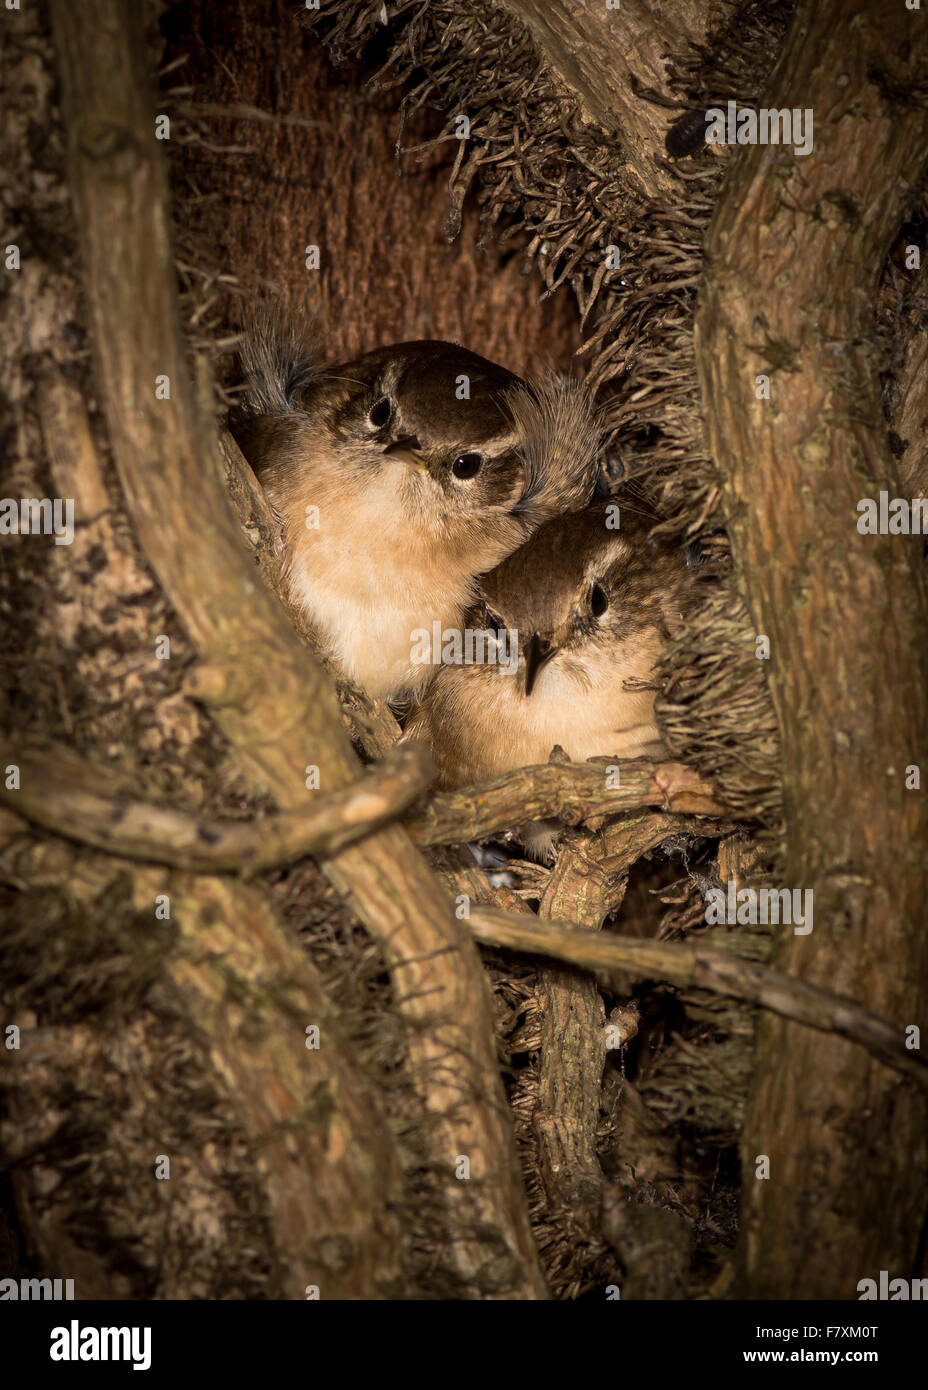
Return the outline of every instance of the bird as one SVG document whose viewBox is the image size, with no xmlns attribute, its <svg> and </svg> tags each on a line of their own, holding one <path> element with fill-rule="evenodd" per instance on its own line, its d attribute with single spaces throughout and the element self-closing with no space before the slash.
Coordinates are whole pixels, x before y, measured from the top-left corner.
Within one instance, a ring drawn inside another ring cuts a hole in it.
<svg viewBox="0 0 928 1390">
<path fill-rule="evenodd" d="M 497 636 L 497 646 L 487 645 L 489 659 L 443 664 L 409 715 L 403 740 L 421 739 L 430 746 L 438 770 L 437 785 L 447 790 L 486 781 L 522 766 L 545 763 L 558 746 L 569 759 L 660 757 L 665 747 L 655 716 L 655 666 L 670 640 L 680 635 L 699 598 L 702 575 L 682 547 L 651 532 L 657 519 L 638 499 L 624 502 L 611 499 L 547 522 L 526 543 L 480 580 L 480 593 L 466 621 Z"/>
<path fill-rule="evenodd" d="M 258 477 L 282 526 L 285 580 L 290 597 L 346 676 L 373 696 L 408 705 L 433 674 L 439 653 L 423 651 L 416 634 L 458 627 L 475 594 L 475 578 L 493 567 L 552 516 L 585 506 L 593 492 L 599 471 L 600 432 L 590 395 L 582 384 L 550 376 L 530 384 L 505 368 L 453 342 L 418 340 L 387 345 L 331 367 L 322 367 L 303 324 L 278 312 L 258 315 L 246 336 L 241 354 L 245 380 L 244 401 L 230 419 L 230 429 Z"/>
</svg>

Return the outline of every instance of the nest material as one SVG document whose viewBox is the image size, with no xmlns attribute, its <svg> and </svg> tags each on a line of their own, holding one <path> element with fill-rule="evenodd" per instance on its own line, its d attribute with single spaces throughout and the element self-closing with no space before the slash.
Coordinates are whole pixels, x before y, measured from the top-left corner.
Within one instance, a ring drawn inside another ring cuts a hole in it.
<svg viewBox="0 0 928 1390">
<path fill-rule="evenodd" d="M 213 1084 L 213 1061 L 162 983 L 175 934 L 170 922 L 154 922 L 150 903 L 132 908 L 125 878 L 114 860 L 27 835 L 4 842 L 0 859 L 4 911 L 9 910 L 0 971 L 8 1017 L 34 1021 L 48 1051 L 31 1058 L 25 1084 L 29 1107 L 0 1105 L 0 1155 L 15 1171 L 16 1200 L 29 1220 L 21 1241 L 0 1212 L 0 1242 L 24 1274 L 49 1268 L 42 1240 L 76 1252 L 69 1267 L 86 1296 L 244 1298 L 293 1296 L 275 1281 L 276 1255 L 253 1149 L 221 1087 Z M 99 451 L 98 505 L 80 509 L 73 546 L 59 548 L 25 537 L 0 570 L 0 621 L 11 660 L 3 668 L 8 725 L 19 734 L 40 734 L 119 762 L 134 787 L 152 787 L 182 804 L 232 818 L 256 813 L 260 798 L 244 798 L 217 725 L 183 690 L 193 648 L 139 550 L 110 461 Z M 4 433 L 9 452 L 6 491 L 27 496 L 71 494 L 46 461 L 55 454 L 44 433 L 50 413 L 36 383 L 48 361 L 65 371 L 91 412 L 98 408 L 84 331 L 80 266 L 65 175 L 65 139 L 56 103 L 54 59 L 43 17 L 33 10 L 5 41 L 18 46 L 8 104 L 18 130 L 0 184 L 10 235 L 25 253 L 18 298 L 7 279 L 1 301 Z M 405 1235 L 394 1297 L 468 1296 L 440 1248 L 443 1212 L 422 1110 L 406 1061 L 408 1028 L 398 1015 L 381 953 L 309 861 L 290 873 L 264 875 L 256 886 L 305 938 L 359 1058 L 359 1069 L 387 1110 L 405 1173 L 397 1207 Z M 185 253 L 195 251 L 182 202 L 177 203 L 183 306 L 192 348 L 221 351 L 229 325 L 218 316 L 218 297 L 229 278 L 194 273 Z M 163 1152 L 182 1156 L 185 1182 L 150 1186 L 152 1157 Z M 170 661 L 152 658 L 157 635 L 170 638 Z M 41 126 L 43 143 L 25 138 Z M 0 1202 L 13 1195 L 3 1180 Z"/>
<path fill-rule="evenodd" d="M 686 1124 L 700 1131 L 702 1142 L 723 1148 L 737 1145 L 744 1119 L 758 1011 L 705 990 L 680 990 L 675 996 L 686 1012 L 686 1027 L 673 1036 L 640 1087 L 651 1112 L 667 1127 Z M 774 934 L 768 927 L 756 926 L 749 931 L 720 929 L 712 932 L 712 945 L 764 964 L 768 962 Z"/>
<path fill-rule="evenodd" d="M 385 32 L 375 4 L 323 5 L 316 23 L 337 63 L 379 45 L 386 55 L 369 83 L 375 94 L 403 88 L 398 144 L 406 122 L 426 106 L 447 113 L 443 130 L 423 151 L 445 141 L 454 151 L 447 235 L 457 236 L 465 197 L 475 189 L 481 209 L 482 240 L 518 241 L 541 275 L 546 296 L 569 284 L 588 334 L 581 350 L 604 411 L 610 446 L 609 472 L 616 483 L 633 476 L 652 491 L 671 527 L 700 545 L 705 562 L 718 575 L 718 586 L 682 640 L 671 647 L 662 663 L 658 715 L 671 751 L 714 778 L 727 804 L 756 818 L 775 836 L 781 817 L 776 720 L 752 629 L 731 568 L 717 476 L 706 451 L 694 358 L 693 327 L 703 243 L 725 164 L 706 153 L 677 166 L 678 194 L 671 209 L 644 198 L 614 142 L 580 119 L 576 104 L 549 71 L 524 25 L 490 3 L 457 6 L 453 0 L 398 0 Z M 672 56 L 667 69 L 681 109 L 755 99 L 782 42 L 792 5 L 750 1 L 729 7 L 716 32 L 696 51 Z M 621 268 L 607 269 L 605 250 L 620 247 Z M 460 113 L 469 117 L 469 137 L 458 139 Z"/>
</svg>

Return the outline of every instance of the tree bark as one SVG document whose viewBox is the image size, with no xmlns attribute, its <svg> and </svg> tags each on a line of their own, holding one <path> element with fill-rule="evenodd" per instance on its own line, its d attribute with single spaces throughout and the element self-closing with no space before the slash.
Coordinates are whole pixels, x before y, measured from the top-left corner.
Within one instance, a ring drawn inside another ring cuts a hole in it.
<svg viewBox="0 0 928 1390">
<path fill-rule="evenodd" d="M 705 0 L 685 0 L 670 5 L 663 0 L 626 0 L 610 9 L 603 0 L 508 0 L 506 7 L 524 20 L 549 64 L 578 99 L 586 118 L 596 121 L 609 135 L 620 137 L 624 155 L 638 185 L 645 194 L 662 202 L 673 196 L 673 179 L 661 163 L 666 160 L 665 135 L 676 114 L 636 94 L 636 88 L 647 87 L 666 94 L 664 55 L 705 39 L 709 7 Z"/>
<path fill-rule="evenodd" d="M 94 902 L 118 891 L 131 926 L 127 941 L 107 940 L 107 952 L 132 959 L 154 949 L 160 956 L 158 1007 L 141 1005 L 126 1019 L 75 1029 L 63 1022 L 24 1028 L 21 1051 L 0 1050 L 4 1084 L 11 1091 L 2 1139 L 5 1151 L 21 1161 L 14 1180 L 30 1238 L 47 1270 L 74 1269 L 81 1298 L 137 1295 L 151 1269 L 158 1271 L 154 1295 L 196 1299 L 228 1277 L 236 1288 L 255 1273 L 234 1234 L 240 1220 L 215 1174 L 217 1141 L 203 1138 L 202 1116 L 190 1116 L 180 1137 L 171 1122 L 174 1097 L 164 1057 L 191 1051 L 200 1060 L 199 1093 L 215 1090 L 260 1159 L 260 1178 L 275 1262 L 265 1276 L 264 1297 L 303 1298 L 306 1285 L 317 1285 L 331 1296 L 364 1297 L 396 1289 L 398 1223 L 387 1207 L 402 1191 L 395 1143 L 376 1094 L 371 1094 L 314 965 L 254 889 L 233 890 L 227 881 L 139 868 L 120 881 L 117 861 L 77 851 L 59 840 L 34 844 L 17 815 L 1 831 L 4 876 L 25 890 L 35 915 L 30 930 L 43 957 L 52 953 L 39 906 L 43 895 L 65 894 L 78 920 L 57 930 L 54 946 L 80 975 L 81 936 L 100 911 Z M 109 552 L 113 569 L 123 558 L 81 392 L 55 368 L 46 366 L 39 387 L 44 441 L 56 494 L 74 499 L 76 524 L 90 532 L 87 544 Z M 69 800 L 76 783 L 85 797 L 95 785 L 118 783 L 123 795 L 138 784 L 138 771 L 88 764 L 58 747 L 48 760 L 32 759 L 26 739 L 9 738 L 5 758 L 19 769 L 20 790 L 4 790 L 8 805 L 29 818 L 45 804 L 51 829 L 93 833 L 84 805 Z M 61 1182 L 55 1165 L 60 1129 L 86 1147 L 81 1166 L 106 1175 L 101 1192 Z M 105 1143 L 82 1134 L 83 1106 L 61 1106 L 67 1094 L 93 1095 L 100 1109 L 114 1111 Z M 70 1231 L 91 1209 L 97 1229 L 113 1231 L 108 1247 L 97 1252 L 77 1251 Z M 174 1187 L 154 1181 L 151 1160 L 162 1151 L 174 1166 Z M 147 1251 L 130 1281 L 125 1272 L 127 1246 Z M 320 1027 L 320 1047 L 305 1048 L 306 1024 Z M 171 916 L 159 921 L 152 912 L 162 894 Z M 198 1223 L 204 1207 L 212 1212 L 208 1238 Z M 16 935 L 7 925 L 7 965 Z M 132 912 L 149 919 L 141 934 Z M 12 984 L 3 969 L 5 1000 Z M 118 936 L 118 916 L 107 934 Z"/>
<path fill-rule="evenodd" d="M 697 359 L 713 456 L 723 476 L 730 533 L 744 591 L 758 633 L 770 638 L 769 682 L 780 728 L 786 834 L 783 884 L 814 891 L 814 929 L 809 936 L 782 935 L 772 963 L 780 970 L 855 998 L 898 1026 L 925 1025 L 928 1000 L 928 807 L 924 791 L 906 789 L 906 768 L 928 768 L 928 618 L 916 551 L 905 536 L 859 535 L 857 502 L 898 485 L 880 411 L 871 339 L 877 282 L 884 255 L 920 179 L 928 143 L 924 15 L 876 0 L 801 3 L 765 99 L 768 107 L 814 110 L 814 152 L 803 158 L 774 145 L 754 145 L 735 153 L 708 242 L 708 271 L 697 321 Z M 846 1042 L 765 1017 L 760 1031 L 755 1078 L 743 1140 L 744 1210 L 741 1295 L 753 1297 L 855 1297 L 857 1280 L 881 1270 L 910 1275 L 924 1211 L 928 1150 L 925 1095 Z M 770 401 L 757 399 L 756 377 L 770 378 Z M 769 1181 L 756 1175 L 759 1155 L 770 1157 Z"/>
<path fill-rule="evenodd" d="M 309 854 L 334 853 L 396 818 L 425 791 L 434 772 L 427 749 L 417 744 L 398 749 L 374 771 L 339 791 L 318 799 L 302 814 L 266 816 L 254 821 L 215 821 L 152 802 L 137 801 L 126 777 L 103 765 L 75 756 L 63 745 L 8 740 L 0 734 L 0 760 L 18 765 L 22 781 L 15 791 L 0 786 L 0 798 L 10 810 L 61 835 L 90 844 L 113 855 L 200 872 L 232 873 L 249 877 L 263 869 L 290 863 Z"/>
</svg>

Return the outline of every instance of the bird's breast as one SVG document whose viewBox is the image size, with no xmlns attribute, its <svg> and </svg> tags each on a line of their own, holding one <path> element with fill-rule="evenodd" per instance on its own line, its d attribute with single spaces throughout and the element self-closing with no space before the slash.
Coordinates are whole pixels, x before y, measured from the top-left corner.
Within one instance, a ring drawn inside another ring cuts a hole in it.
<svg viewBox="0 0 928 1390">
<path fill-rule="evenodd" d="M 421 543 L 409 531 L 399 536 L 379 508 L 366 506 L 339 509 L 320 507 L 319 528 L 305 530 L 290 540 L 289 582 L 294 599 L 303 607 L 316 627 L 325 633 L 329 648 L 351 678 L 374 695 L 383 696 L 417 691 L 432 673 L 432 666 L 423 660 L 415 634 L 437 622 L 444 628 L 458 625 L 471 594 L 471 573 L 469 565 L 458 565 Z"/>
<path fill-rule="evenodd" d="M 416 736 L 425 736 L 432 745 L 443 781 L 450 786 L 486 780 L 518 767 L 547 762 L 554 745 L 560 745 L 575 762 L 602 755 L 619 759 L 659 755 L 664 749 L 654 713 L 654 689 L 626 688 L 625 681 L 649 676 L 652 664 L 651 643 L 645 642 L 622 653 L 613 652 L 583 661 L 562 652 L 542 668 L 531 695 L 525 696 L 522 678 L 475 667 L 441 670 L 425 699 L 425 713 L 416 722 Z"/>
</svg>

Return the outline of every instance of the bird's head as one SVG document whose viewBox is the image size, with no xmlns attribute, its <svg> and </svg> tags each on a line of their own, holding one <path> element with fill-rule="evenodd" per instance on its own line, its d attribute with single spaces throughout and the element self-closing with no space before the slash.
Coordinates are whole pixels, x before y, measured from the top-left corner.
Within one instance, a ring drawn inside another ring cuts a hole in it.
<svg viewBox="0 0 928 1390">
<path fill-rule="evenodd" d="M 418 543 L 440 546 L 453 564 L 456 550 L 468 556 L 474 574 L 493 566 L 550 516 L 585 505 L 598 472 L 599 434 L 590 400 L 584 389 L 549 380 L 530 386 L 506 369 L 456 344 L 426 340 L 393 344 L 325 369 L 311 364 L 281 317 L 257 322 L 245 343 L 243 362 L 250 385 L 245 404 L 233 423 L 237 439 L 278 509 L 285 514 L 291 506 L 300 517 L 323 468 L 330 485 L 335 479 L 346 505 L 363 499 L 365 516 L 378 512 L 385 532 L 403 538 L 414 552 Z"/>
<path fill-rule="evenodd" d="M 649 677 L 654 651 L 680 629 L 692 581 L 679 548 L 649 534 L 653 518 L 638 512 L 637 506 L 603 502 L 545 524 L 530 540 L 480 580 L 480 615 L 486 627 L 519 631 L 518 691 L 527 699 L 568 699 L 572 689 L 577 697 L 608 685 L 618 668 L 638 665 L 640 679 Z"/>
</svg>

